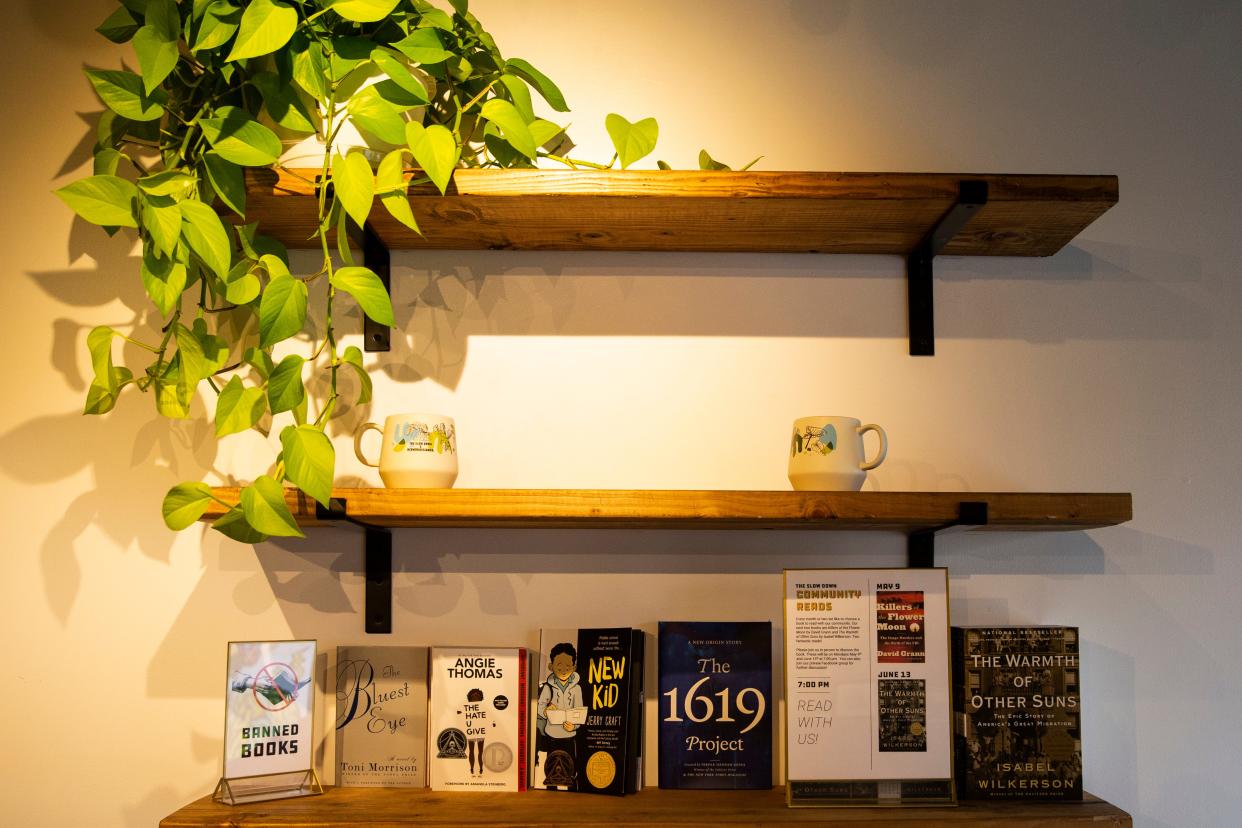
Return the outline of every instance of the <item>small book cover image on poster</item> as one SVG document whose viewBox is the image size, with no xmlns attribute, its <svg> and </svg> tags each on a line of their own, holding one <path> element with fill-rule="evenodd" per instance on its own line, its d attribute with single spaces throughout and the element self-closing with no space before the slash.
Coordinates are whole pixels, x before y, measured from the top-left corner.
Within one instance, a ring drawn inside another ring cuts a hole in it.
<svg viewBox="0 0 1242 828">
<path fill-rule="evenodd" d="M 428 721 L 429 785 L 436 791 L 519 791 L 527 789 L 527 742 L 528 676 L 527 650 L 518 648 L 460 648 L 436 647 L 431 650 L 430 694 Z"/>
<path fill-rule="evenodd" d="M 627 628 L 581 629 L 543 629 L 537 666 L 532 738 L 532 788 L 618 795 L 636 791 L 640 785 L 642 664 L 643 632 Z"/>
<path fill-rule="evenodd" d="M 772 755 L 773 731 L 771 622 L 659 622 L 659 786 L 663 788 L 734 789 L 766 789 L 772 786 Z"/>
<path fill-rule="evenodd" d="M 878 679 L 878 702 L 879 724 L 878 752 L 926 752 L 927 746 L 926 680 L 921 679 Z"/>
<path fill-rule="evenodd" d="M 955 756 L 961 797 L 970 799 L 1079 801 L 1083 798 L 1079 632 L 1075 626 L 981 626 L 952 628 L 956 743 Z"/>
<path fill-rule="evenodd" d="M 883 664 L 924 663 L 926 657 L 925 634 L 925 600 L 923 591 L 909 590 L 904 591 L 876 590 L 877 662 Z"/>
<path fill-rule="evenodd" d="M 427 783 L 426 757 L 428 685 L 427 676 L 429 651 L 426 647 L 402 647 L 342 646 L 337 649 L 336 680 L 336 741 L 337 785 L 343 787 L 425 787 Z"/>
</svg>

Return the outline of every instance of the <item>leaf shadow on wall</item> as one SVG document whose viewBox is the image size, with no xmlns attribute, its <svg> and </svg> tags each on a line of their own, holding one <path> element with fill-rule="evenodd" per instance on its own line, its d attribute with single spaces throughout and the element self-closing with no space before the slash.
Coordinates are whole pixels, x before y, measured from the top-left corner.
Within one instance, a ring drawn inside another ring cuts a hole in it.
<svg viewBox="0 0 1242 828">
<path fill-rule="evenodd" d="M 14 479 L 32 486 L 48 487 L 86 471 L 91 475 L 92 487 L 64 505 L 61 516 L 45 534 L 40 549 L 44 587 L 51 610 L 64 625 L 68 620 L 82 583 L 76 542 L 93 526 L 124 549 L 134 546 L 151 559 L 167 562 L 175 537 L 159 520 L 159 504 L 175 477 L 196 476 L 211 465 L 216 451 L 210 423 L 201 419 L 197 422 L 169 421 L 154 416 L 149 397 L 141 400 L 130 398 L 105 417 L 85 417 L 77 410 L 31 420 L 0 436 L 0 467 Z M 67 436 L 74 449 L 49 451 L 50 446 L 64 446 Z M 152 472 L 157 463 L 164 466 L 164 472 Z"/>
<path fill-rule="evenodd" d="M 215 462 L 216 446 L 210 422 L 203 417 L 201 400 L 194 403 L 196 418 L 185 421 L 170 420 L 156 415 L 152 396 L 128 390 L 111 413 L 100 417 L 83 415 L 80 409 L 32 419 L 0 436 L 0 467 L 13 478 L 33 486 L 51 486 L 86 471 L 91 475 L 92 487 L 64 505 L 62 515 L 48 531 L 41 545 L 42 570 L 49 606 L 62 624 L 67 622 L 82 584 L 75 543 L 91 526 L 97 527 L 123 549 L 134 545 L 153 560 L 168 561 L 174 537 L 159 520 L 159 505 L 169 486 L 182 477 L 198 478 Z M 58 302 L 70 307 L 110 308 L 95 321 L 143 337 L 159 337 L 159 324 L 137 277 L 138 260 L 130 255 L 134 238 L 121 232 L 110 238 L 80 219 L 75 219 L 70 229 L 68 261 L 90 258 L 94 267 L 27 273 L 37 286 Z M 90 380 L 84 341 L 90 327 L 67 317 L 52 322 L 53 340 L 49 362 L 71 389 L 84 390 Z M 135 365 L 150 354 L 119 341 L 113 346 L 117 363 Z"/>
</svg>

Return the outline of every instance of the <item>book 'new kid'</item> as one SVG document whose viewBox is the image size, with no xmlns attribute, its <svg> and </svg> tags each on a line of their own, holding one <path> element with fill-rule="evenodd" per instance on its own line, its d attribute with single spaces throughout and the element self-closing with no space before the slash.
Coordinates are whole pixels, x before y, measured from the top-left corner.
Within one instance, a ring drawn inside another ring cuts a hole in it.
<svg viewBox="0 0 1242 828">
<path fill-rule="evenodd" d="M 621 795 L 641 788 L 641 739 L 643 668 L 643 632 L 626 628 L 601 629 L 546 629 L 541 632 L 532 738 L 531 784 L 533 788 Z"/>
</svg>

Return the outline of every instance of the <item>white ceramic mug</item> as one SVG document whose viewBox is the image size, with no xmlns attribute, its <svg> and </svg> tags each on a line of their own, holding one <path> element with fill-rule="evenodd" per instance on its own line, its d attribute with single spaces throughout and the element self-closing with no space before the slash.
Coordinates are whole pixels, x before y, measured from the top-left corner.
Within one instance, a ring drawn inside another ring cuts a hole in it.
<svg viewBox="0 0 1242 828">
<path fill-rule="evenodd" d="M 372 467 L 378 467 L 385 486 L 391 488 L 450 488 L 458 476 L 457 445 L 454 420 L 444 415 L 423 413 L 404 413 L 387 416 L 383 429 L 373 423 L 363 423 L 355 433 L 354 450 L 360 462 Z M 363 453 L 361 444 L 363 436 L 370 430 L 383 432 L 379 463 L 371 462 Z"/>
<path fill-rule="evenodd" d="M 884 429 L 875 424 L 863 424 L 855 418 L 828 416 L 810 416 L 794 420 L 791 442 L 788 475 L 795 490 L 848 491 L 859 491 L 866 478 L 866 471 L 875 468 L 883 462 L 887 453 L 887 438 Z M 863 433 L 873 430 L 879 437 L 879 450 L 872 460 L 865 460 Z"/>
</svg>

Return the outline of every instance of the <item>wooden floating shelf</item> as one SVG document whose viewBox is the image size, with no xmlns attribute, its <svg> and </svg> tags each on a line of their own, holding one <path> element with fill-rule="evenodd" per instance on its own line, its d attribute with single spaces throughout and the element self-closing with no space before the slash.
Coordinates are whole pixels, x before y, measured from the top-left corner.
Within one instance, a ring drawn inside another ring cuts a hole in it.
<svg viewBox="0 0 1242 828">
<path fill-rule="evenodd" d="M 1130 493 L 827 492 L 687 490 L 512 489 L 419 489 L 337 488 L 332 497 L 343 500 L 348 518 L 371 526 L 392 528 L 413 527 L 609 527 L 683 529 L 786 529 L 919 531 L 956 522 L 962 502 L 987 503 L 987 530 L 1079 530 L 1120 524 L 1133 517 Z M 286 501 L 300 524 L 310 526 L 331 523 L 317 517 L 316 502 L 298 490 L 286 488 Z M 238 488 L 215 488 L 214 494 L 228 503 L 238 502 Z M 215 503 L 203 519 L 215 519 L 224 509 Z"/>
<path fill-rule="evenodd" d="M 1038 175 L 913 173 L 487 170 L 458 169 L 445 196 L 429 185 L 414 186 L 408 198 L 424 237 L 411 232 L 377 204 L 368 223 L 388 249 L 485 249 L 532 250 L 798 252 L 908 255 L 957 201 L 961 181 L 987 182 L 987 202 L 940 252 L 944 255 L 1047 256 L 1057 252 L 1118 200 L 1118 179 L 1109 175 Z M 247 171 L 247 217 L 291 248 L 316 248 L 316 170 L 255 170 Z"/>
<path fill-rule="evenodd" d="M 766 791 L 709 791 L 649 789 L 626 797 L 594 796 L 538 791 L 522 793 L 439 793 L 426 790 L 368 788 L 328 788 L 322 796 L 230 807 L 212 802 L 209 796 L 194 802 L 161 821 L 160 828 L 236 828 L 293 828 L 297 826 L 320 828 L 392 828 L 417 825 L 542 826 L 588 825 L 647 826 L 814 825 L 833 826 L 882 825 L 987 828 L 1048 828 L 1063 826 L 1131 827 L 1131 816 L 1114 805 L 1090 796 L 1082 803 L 998 803 L 964 802 L 959 807 L 859 808 L 786 808 L 782 787 Z"/>
</svg>

